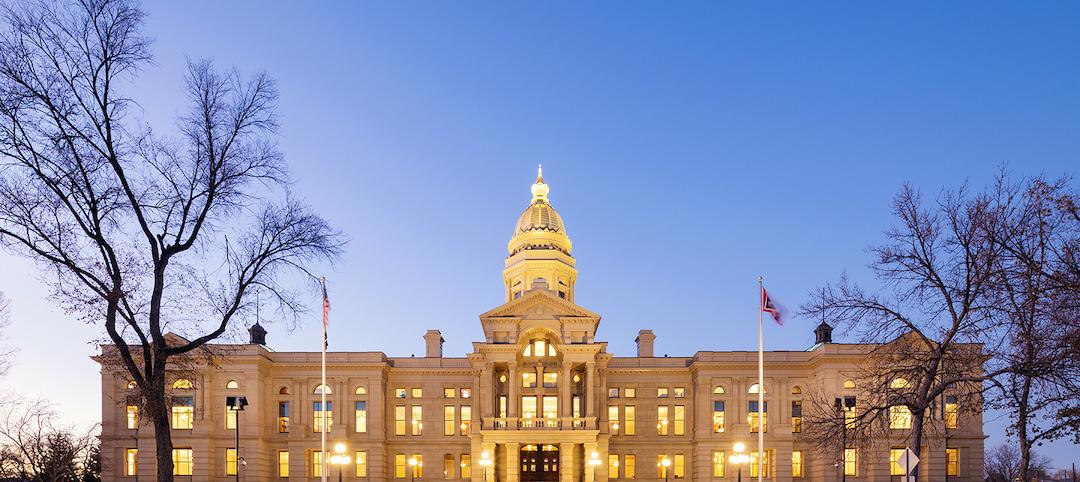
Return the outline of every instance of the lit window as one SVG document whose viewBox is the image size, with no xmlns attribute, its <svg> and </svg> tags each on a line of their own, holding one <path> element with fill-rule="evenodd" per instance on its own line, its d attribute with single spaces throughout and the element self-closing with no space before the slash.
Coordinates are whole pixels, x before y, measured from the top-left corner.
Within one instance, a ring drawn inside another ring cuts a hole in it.
<svg viewBox="0 0 1080 482">
<path fill-rule="evenodd" d="M 557 385 L 557 380 L 558 374 L 554 372 L 544 372 L 543 377 L 543 384 L 544 388 L 555 388 Z"/>
<path fill-rule="evenodd" d="M 467 388 L 461 388 L 460 391 L 460 398 L 466 399 L 471 398 L 471 389 Z"/>
<path fill-rule="evenodd" d="M 619 425 L 619 407 L 616 405 L 608 405 L 608 416 L 609 432 L 615 435 L 618 431 Z"/>
<path fill-rule="evenodd" d="M 233 476 L 237 475 L 237 454 L 235 448 L 227 448 L 225 452 L 225 469 L 226 475 Z"/>
<path fill-rule="evenodd" d="M 667 388 L 658 388 L 657 391 L 657 397 L 660 398 L 668 398 L 669 396 L 669 389 Z"/>
<path fill-rule="evenodd" d="M 407 425 L 406 416 L 406 407 L 402 405 L 396 405 L 395 408 L 395 435 L 401 436 L 406 435 L 406 429 Z"/>
<path fill-rule="evenodd" d="M 414 406 L 411 407 L 411 435 L 416 436 L 422 435 L 423 427 L 423 410 L 422 406 Z"/>
<path fill-rule="evenodd" d="M 228 430 L 235 430 L 237 422 L 237 411 L 230 407 L 226 406 L 225 409 L 226 413 L 225 422 L 225 428 Z"/>
<path fill-rule="evenodd" d="M 748 392 L 750 394 L 758 394 L 759 392 L 759 385 L 756 383 L 749 385 Z M 767 387 L 765 387 L 762 393 L 767 394 L 768 392 Z"/>
<path fill-rule="evenodd" d="M 629 436 L 635 435 L 636 431 L 636 408 L 632 405 L 628 405 L 623 408 L 624 412 L 625 424 L 623 428 L 623 434 Z"/>
<path fill-rule="evenodd" d="M 172 385 L 172 389 L 194 389 L 194 384 L 190 380 L 181 378 L 175 381 Z"/>
<path fill-rule="evenodd" d="M 367 391 L 366 387 L 362 386 L 358 386 L 355 390 L 354 394 L 359 395 L 366 395 Z"/>
<path fill-rule="evenodd" d="M 138 471 L 138 449 L 132 448 L 125 449 L 124 476 L 136 476 Z"/>
<path fill-rule="evenodd" d="M 455 469 L 456 464 L 454 456 L 450 454 L 444 454 L 443 467 L 444 465 L 443 472 L 444 479 L 454 479 L 456 470 Z"/>
<path fill-rule="evenodd" d="M 636 398 L 636 389 L 634 388 L 624 388 L 623 393 L 625 398 Z"/>
<path fill-rule="evenodd" d="M 893 379 L 890 383 L 890 388 L 895 389 L 905 389 L 910 388 L 910 384 L 908 380 L 901 377 Z"/>
<path fill-rule="evenodd" d="M 758 477 L 759 461 L 759 453 L 755 451 L 750 453 L 751 459 L 750 473 L 751 477 Z M 766 450 L 762 466 L 764 468 L 762 476 L 764 478 L 769 478 L 770 476 L 771 456 L 772 450 Z"/>
<path fill-rule="evenodd" d="M 845 428 L 850 429 L 855 429 L 857 421 L 856 401 L 856 397 L 848 396 L 844 398 L 844 407 L 843 407 L 845 423 Z"/>
<path fill-rule="evenodd" d="M 791 390 L 791 394 L 793 395 L 797 395 L 802 394 L 802 389 L 798 386 L 793 386 Z"/>
<path fill-rule="evenodd" d="M 326 405 L 326 411 L 323 412 L 321 402 L 313 402 L 313 423 L 312 427 L 314 432 L 329 432 L 330 428 L 333 424 L 333 402 L 328 401 Z M 324 418 L 324 414 L 325 412 L 325 421 Z"/>
<path fill-rule="evenodd" d="M 444 406 L 444 435 L 451 436 L 456 433 L 456 407 L 451 405 L 447 406 Z"/>
<path fill-rule="evenodd" d="M 456 397 L 457 391 L 455 388 L 443 388 L 444 398 L 452 399 Z"/>
<path fill-rule="evenodd" d="M 664 465 L 666 461 L 670 466 L 670 461 L 666 454 L 659 454 L 657 458 L 657 474 L 658 478 L 663 479 L 667 479 L 667 475 L 668 467 Z"/>
<path fill-rule="evenodd" d="M 657 414 L 658 421 L 657 426 L 657 435 L 668 435 L 669 431 L 669 406 L 659 406 Z"/>
<path fill-rule="evenodd" d="M 797 433 L 801 432 L 802 422 L 802 401 L 791 401 L 791 416 L 792 432 Z"/>
<path fill-rule="evenodd" d="M 171 413 L 172 417 L 171 423 L 173 429 L 182 429 L 189 430 L 193 428 L 193 418 L 194 412 L 193 401 L 193 397 L 174 397 L 172 409 Z"/>
<path fill-rule="evenodd" d="M 398 388 L 396 389 L 395 390 L 395 398 L 402 399 L 406 398 L 407 397 L 407 393 L 406 389 L 402 388 Z"/>
<path fill-rule="evenodd" d="M 617 479 L 619 474 L 619 456 L 614 454 L 608 454 L 608 475 L 609 479 Z"/>
<path fill-rule="evenodd" d="M 713 392 L 713 394 L 717 394 L 720 395 L 725 394 L 725 391 L 723 387 L 718 385 L 719 386 L 714 387 Z"/>
<path fill-rule="evenodd" d="M 239 383 L 235 380 L 231 380 L 226 383 L 225 389 L 238 389 L 239 387 Z"/>
<path fill-rule="evenodd" d="M 134 405 L 126 405 L 126 422 L 127 429 L 137 429 L 139 422 L 139 410 L 138 406 Z"/>
<path fill-rule="evenodd" d="M 355 431 L 358 433 L 367 433 L 367 420 L 366 401 L 355 401 Z"/>
<path fill-rule="evenodd" d="M 285 450 L 277 451 L 277 469 L 279 478 L 285 478 L 289 477 L 289 452 Z"/>
<path fill-rule="evenodd" d="M 582 417 L 581 408 L 581 398 L 578 394 L 571 397 L 572 413 L 572 417 L 577 418 Z"/>
<path fill-rule="evenodd" d="M 804 477 L 803 464 L 803 455 L 802 451 L 792 451 L 792 478 L 800 478 Z"/>
<path fill-rule="evenodd" d="M 506 395 L 500 395 L 498 401 L 498 407 L 499 405 L 498 413 L 499 418 L 506 418 L 508 411 L 508 399 Z"/>
<path fill-rule="evenodd" d="M 625 462 L 623 467 L 624 475 L 625 479 L 636 479 L 636 455 L 626 455 L 624 458 Z"/>
<path fill-rule="evenodd" d="M 908 406 L 901 405 L 889 406 L 890 429 L 911 429 L 912 425 L 912 414 Z"/>
<path fill-rule="evenodd" d="M 536 388 L 537 384 L 536 372 L 532 371 L 527 371 L 522 374 L 522 388 Z"/>
<path fill-rule="evenodd" d="M 685 398 L 686 393 L 685 388 L 677 387 L 673 389 L 674 394 L 674 398 Z"/>
<path fill-rule="evenodd" d="M 685 459 L 683 454 L 675 454 L 674 457 L 673 469 L 675 479 L 681 479 L 685 478 Z"/>
<path fill-rule="evenodd" d="M 290 410 L 288 401 L 279 402 L 279 408 L 278 423 L 279 433 L 289 433 L 289 414 Z"/>
<path fill-rule="evenodd" d="M 557 404 L 557 396 L 544 396 L 542 399 L 542 403 L 543 417 L 549 419 L 554 419 L 558 417 Z"/>
<path fill-rule="evenodd" d="M 423 478 L 423 460 L 421 455 L 417 454 L 414 454 L 409 457 L 416 461 L 412 468 L 412 476 L 414 480 Z"/>
<path fill-rule="evenodd" d="M 944 405 L 945 425 L 946 429 L 957 429 L 958 427 L 959 409 L 956 396 L 946 396 Z"/>
<path fill-rule="evenodd" d="M 758 401 L 750 401 L 748 404 L 748 414 L 747 412 L 748 423 L 751 433 L 757 433 L 760 426 L 764 432 L 768 431 L 767 425 L 768 417 L 768 401 L 763 404 L 761 413 L 758 412 Z M 761 417 L 760 424 L 758 418 L 759 414 Z"/>
<path fill-rule="evenodd" d="M 461 461 L 460 466 L 461 468 L 460 473 L 461 479 L 467 480 L 471 480 L 471 454 L 461 454 L 460 459 Z"/>
<path fill-rule="evenodd" d="M 323 474 L 323 460 L 324 452 L 318 451 L 312 451 L 312 455 L 311 462 L 312 462 L 311 473 L 312 477 L 321 477 Z"/>
<path fill-rule="evenodd" d="M 472 419 L 471 414 L 471 406 L 461 406 L 460 409 L 461 424 L 460 425 L 460 435 L 469 435 L 471 432 L 471 423 Z"/>
<path fill-rule="evenodd" d="M 890 451 L 889 461 L 890 465 L 890 476 L 902 476 L 907 475 L 899 462 L 905 452 L 905 448 L 892 448 Z"/>
<path fill-rule="evenodd" d="M 320 384 L 314 388 L 313 393 L 315 395 L 320 395 L 324 394 L 329 395 L 333 393 L 332 389 L 326 385 Z"/>
<path fill-rule="evenodd" d="M 537 397 L 533 396 L 523 396 L 521 401 L 522 413 L 522 417 L 527 419 L 536 418 L 538 413 Z"/>
<path fill-rule="evenodd" d="M 685 435 L 685 406 L 681 405 L 674 405 L 674 435 Z"/>
<path fill-rule="evenodd" d="M 193 472 L 193 451 L 189 448 L 184 448 L 180 449 L 172 449 L 173 469 L 173 475 L 190 476 Z"/>
<path fill-rule="evenodd" d="M 132 390 L 132 389 L 136 389 L 138 386 L 137 382 L 133 381 L 135 380 L 130 380 L 127 384 L 127 389 Z"/>
<path fill-rule="evenodd" d="M 844 475 L 849 476 L 857 476 L 857 462 L 858 452 L 857 448 L 844 448 Z"/>
<path fill-rule="evenodd" d="M 404 479 L 406 476 L 406 456 L 403 454 L 395 454 L 394 473 L 395 478 L 400 479 Z"/>
<path fill-rule="evenodd" d="M 618 388 L 608 388 L 608 398 L 619 398 L 620 389 Z"/>
<path fill-rule="evenodd" d="M 946 453 L 947 475 L 952 476 L 959 476 L 959 448 L 947 448 Z"/>
<path fill-rule="evenodd" d="M 854 381 L 850 379 L 848 379 L 843 382 L 843 388 L 846 389 L 852 389 L 856 388 L 856 385 Z"/>
<path fill-rule="evenodd" d="M 412 388 L 411 391 L 411 398 L 418 399 L 423 397 L 423 389 L 421 388 Z"/>
<path fill-rule="evenodd" d="M 712 421 L 713 433 L 723 433 L 725 430 L 725 401 L 714 401 Z"/>
<path fill-rule="evenodd" d="M 712 476 L 715 478 L 723 478 L 725 469 L 725 451 L 713 451 L 712 456 Z"/>
</svg>

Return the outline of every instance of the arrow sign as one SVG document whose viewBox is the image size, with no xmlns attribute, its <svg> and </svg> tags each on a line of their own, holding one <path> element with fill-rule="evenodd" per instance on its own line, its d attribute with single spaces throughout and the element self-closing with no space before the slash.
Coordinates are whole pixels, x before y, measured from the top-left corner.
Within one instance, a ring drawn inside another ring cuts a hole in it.
<svg viewBox="0 0 1080 482">
<path fill-rule="evenodd" d="M 909 448 L 905 448 L 904 453 L 900 457 L 898 463 L 904 470 L 905 474 L 910 475 L 920 461 L 914 452 Z"/>
</svg>

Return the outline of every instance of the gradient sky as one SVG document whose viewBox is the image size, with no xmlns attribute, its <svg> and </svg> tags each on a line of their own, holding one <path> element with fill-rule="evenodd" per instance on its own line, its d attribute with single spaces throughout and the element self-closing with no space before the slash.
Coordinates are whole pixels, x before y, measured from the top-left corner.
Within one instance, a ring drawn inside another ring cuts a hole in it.
<svg viewBox="0 0 1080 482">
<path fill-rule="evenodd" d="M 333 350 L 382 350 L 395 357 L 423 353 L 423 330 L 442 329 L 448 354 L 462 356 L 481 335 L 477 315 L 502 303 L 501 270 L 513 224 L 527 204 L 536 164 L 543 162 L 553 202 L 568 226 L 580 272 L 576 301 L 604 316 L 599 334 L 617 356 L 633 355 L 637 330 L 654 329 L 658 354 L 688 355 L 698 350 L 755 350 L 756 276 L 762 274 L 775 297 L 793 309 L 811 289 L 848 271 L 855 280 L 867 281 L 867 249 L 891 223 L 889 200 L 902 182 L 911 181 L 930 194 L 967 180 L 981 188 L 1004 162 L 1019 175 L 1075 173 L 1080 163 L 1080 3 L 1070 2 L 770 2 L 499 2 L 191 2 L 153 2 L 146 30 L 154 38 L 155 64 L 143 72 L 131 94 L 157 130 L 168 130 L 184 105 L 181 89 L 185 58 L 209 58 L 245 73 L 266 70 L 280 82 L 281 146 L 297 181 L 295 191 L 352 239 L 342 262 L 328 272 L 334 308 L 330 343 Z M 52 400 L 72 424 L 100 420 L 98 367 L 90 360 L 100 328 L 76 323 L 52 306 L 31 262 L 1 254 L 0 289 L 13 303 L 13 316 L 5 340 L 20 349 L 2 385 Z M 767 326 L 767 349 L 802 349 L 812 344 L 814 320 L 793 319 L 786 327 Z M 319 349 L 318 322 L 313 318 L 293 333 L 271 323 L 268 344 L 278 351 Z M 1063 466 L 1076 460 L 1077 447 L 1060 442 L 1042 451 Z M 988 414 L 989 445 L 1002 441 L 1001 415 Z"/>
</svg>

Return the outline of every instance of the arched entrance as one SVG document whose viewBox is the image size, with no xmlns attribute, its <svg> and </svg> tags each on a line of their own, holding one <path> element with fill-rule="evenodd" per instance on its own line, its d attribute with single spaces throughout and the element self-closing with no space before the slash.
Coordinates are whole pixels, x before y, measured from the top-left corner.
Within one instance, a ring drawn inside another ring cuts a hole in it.
<svg viewBox="0 0 1080 482">
<path fill-rule="evenodd" d="M 550 444 L 531 444 L 522 446 L 520 453 L 520 461 L 521 465 L 520 478 L 521 482 L 557 482 L 559 478 L 559 446 Z"/>
</svg>

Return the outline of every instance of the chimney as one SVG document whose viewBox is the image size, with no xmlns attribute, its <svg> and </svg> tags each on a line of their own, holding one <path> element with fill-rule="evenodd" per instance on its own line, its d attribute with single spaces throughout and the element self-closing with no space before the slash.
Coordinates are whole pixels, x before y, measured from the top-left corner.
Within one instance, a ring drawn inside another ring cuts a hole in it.
<svg viewBox="0 0 1080 482">
<path fill-rule="evenodd" d="M 832 334 L 833 328 L 823 320 L 816 328 L 814 331 L 816 338 L 815 344 L 819 344 L 832 343 Z"/>
<path fill-rule="evenodd" d="M 266 337 L 267 331 L 257 322 L 248 329 L 250 337 L 250 344 L 266 345 Z"/>
<path fill-rule="evenodd" d="M 432 358 L 442 358 L 442 346 L 444 341 L 439 330 L 428 330 L 424 336 L 426 348 L 425 353 L 425 357 Z"/>
<path fill-rule="evenodd" d="M 656 337 L 651 330 L 640 330 L 639 334 L 635 340 L 637 344 L 637 357 L 654 357 L 654 342 Z"/>
</svg>

